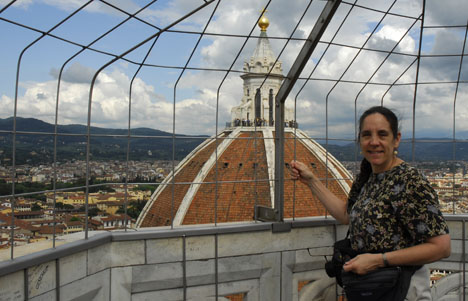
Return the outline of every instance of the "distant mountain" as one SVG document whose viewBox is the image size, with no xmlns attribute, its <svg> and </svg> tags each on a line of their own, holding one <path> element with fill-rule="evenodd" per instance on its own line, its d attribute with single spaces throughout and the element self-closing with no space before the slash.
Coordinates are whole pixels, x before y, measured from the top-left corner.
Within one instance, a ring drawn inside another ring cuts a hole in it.
<svg viewBox="0 0 468 301">
<path fill-rule="evenodd" d="M 53 162 L 54 133 L 55 129 L 54 125 L 32 118 L 18 118 L 16 120 L 16 128 L 17 132 L 16 139 L 16 164 L 31 163 L 29 164 L 48 163 Z M 129 160 L 171 160 L 173 156 L 173 141 L 171 133 L 148 128 L 136 128 L 131 130 L 130 149 Z M 123 161 L 127 159 L 128 129 L 114 129 L 90 127 L 91 138 L 90 151 L 92 160 L 118 160 Z M 438 141 L 436 142 L 418 142 L 414 146 L 415 161 L 441 161 L 460 160 L 468 161 L 468 142 L 452 143 L 450 139 L 436 139 L 426 138 L 425 141 Z M 57 144 L 57 161 L 85 159 L 87 137 L 86 139 L 87 127 L 83 125 L 58 125 L 57 130 L 58 135 Z M 12 138 L 13 118 L 0 119 L 0 159 L 2 164 L 7 164 L 12 157 Z M 201 136 L 176 135 L 174 155 L 176 160 L 181 160 L 208 137 Z M 344 145 L 329 144 L 325 146 L 339 161 L 354 161 L 356 155 L 360 161 L 359 150 L 355 150 L 355 143 Z M 409 140 L 402 140 L 399 149 L 399 156 L 405 160 L 412 162 L 413 146 Z M 32 135 L 29 132 L 44 133 Z"/>
<path fill-rule="evenodd" d="M 16 164 L 33 163 L 45 163 L 53 161 L 54 136 L 55 126 L 34 118 L 18 118 L 16 120 Z M 172 160 L 173 144 L 172 133 L 146 128 L 131 129 L 130 148 L 129 160 Z M 128 129 L 114 129 L 91 127 L 90 131 L 91 135 L 90 152 L 92 160 L 126 160 L 127 156 L 128 134 Z M 57 160 L 62 161 L 76 159 L 85 159 L 87 136 L 87 127 L 83 125 L 57 125 Z M 0 158 L 3 163 L 11 160 L 12 148 L 12 134 L 7 132 L 13 131 L 13 118 L 0 119 Z M 181 160 L 209 136 L 201 136 L 175 135 L 175 160 Z"/>
<path fill-rule="evenodd" d="M 452 139 L 444 139 L 424 138 L 418 140 L 429 141 L 427 142 L 416 142 L 414 145 L 414 161 L 448 161 L 453 160 L 468 161 L 468 142 L 462 142 L 452 143 Z M 356 153 L 359 161 L 362 157 L 359 153 L 359 149 L 356 150 L 356 147 L 354 143 L 340 146 L 338 145 L 329 145 L 326 147 L 335 157 L 341 161 L 354 161 Z M 399 152 L 398 156 L 407 161 L 413 161 L 413 145 L 410 140 L 402 140 L 399 147 L 398 152 Z"/>
<path fill-rule="evenodd" d="M 17 117 L 16 131 L 25 132 L 30 132 L 30 131 L 53 134 L 56 127 L 54 125 L 34 118 L 25 118 Z M 75 124 L 69 125 L 57 125 L 57 132 L 61 134 L 87 134 L 87 126 Z M 100 134 L 105 135 L 128 135 L 128 129 L 114 129 L 95 127 L 91 126 L 90 131 L 92 135 Z M 158 130 L 147 128 L 136 128 L 131 130 L 131 135 L 141 135 L 164 136 L 172 136 L 172 133 L 169 133 Z M 0 130 L 5 131 L 13 131 L 13 117 L 4 119 L 0 119 Z M 186 135 L 176 135 L 179 137 L 191 137 Z"/>
</svg>

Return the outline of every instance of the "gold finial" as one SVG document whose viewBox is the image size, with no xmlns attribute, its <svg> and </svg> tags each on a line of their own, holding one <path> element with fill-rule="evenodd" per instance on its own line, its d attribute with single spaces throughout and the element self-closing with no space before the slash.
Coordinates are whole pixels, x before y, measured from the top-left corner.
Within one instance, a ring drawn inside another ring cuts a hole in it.
<svg viewBox="0 0 468 301">
<path fill-rule="evenodd" d="M 261 29 L 261 31 L 266 31 L 266 30 L 269 25 L 269 21 L 265 14 L 267 11 L 268 10 L 264 9 L 261 11 L 262 15 L 258 23 L 258 25 Z"/>
</svg>

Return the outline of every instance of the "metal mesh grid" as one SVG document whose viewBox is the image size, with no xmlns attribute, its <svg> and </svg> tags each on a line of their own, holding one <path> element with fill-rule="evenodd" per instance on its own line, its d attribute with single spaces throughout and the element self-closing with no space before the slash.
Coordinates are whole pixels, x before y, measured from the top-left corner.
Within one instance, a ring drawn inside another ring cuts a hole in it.
<svg viewBox="0 0 468 301">
<path fill-rule="evenodd" d="M 89 189 L 104 184 L 94 185 L 90 180 L 97 143 L 105 138 L 122 138 L 127 140 L 126 148 L 117 154 L 126 167 L 120 171 L 120 180 L 105 184 L 129 186 L 129 164 L 136 159 L 132 154 L 133 145 L 137 140 L 168 139 L 171 143 L 172 173 L 180 157 L 178 141 L 186 141 L 179 134 L 193 134 L 189 139 L 202 141 L 211 136 L 218 140 L 225 123 L 230 120 L 229 108 L 236 104 L 242 92 L 242 62 L 249 57 L 259 38 L 257 24 L 265 9 L 272 24 L 268 31 L 270 41 L 286 71 L 290 69 L 326 1 L 253 1 L 243 9 L 234 1 L 137 1 L 126 3 L 115 1 L 81 1 L 67 3 L 33 3 L 19 1 L 2 2 L 0 9 L 3 71 L 2 98 L 5 109 L 2 117 L 12 117 L 12 128 L 1 132 L 11 143 L 11 164 L 9 170 L 12 179 L 17 179 L 19 170 L 18 137 L 39 136 L 54 149 L 51 159 L 43 155 L 53 166 L 53 185 L 51 190 L 18 193 L 13 180 L 10 194 L 1 197 L 10 200 L 14 211 L 16 199 L 47 192 L 54 193 L 53 219 L 55 220 L 55 192 L 85 189 L 87 216 Z M 468 11 L 451 4 L 443 5 L 433 1 L 396 1 L 343 1 L 290 93 L 286 103 L 295 109 L 295 119 L 312 138 L 328 147 L 335 142 L 355 142 L 357 118 L 364 109 L 372 105 L 383 104 L 396 109 L 401 117 L 403 136 L 412 149 L 410 160 L 416 160 L 421 146 L 436 142 L 451 145 L 450 165 L 462 157 L 459 145 L 466 145 L 466 118 L 467 68 L 465 63 Z M 58 151 L 61 140 L 71 136 L 80 140 L 84 148 L 82 157 L 86 182 L 81 186 L 62 188 L 55 186 L 62 154 Z M 33 116 L 54 124 L 54 131 L 23 131 L 17 127 L 17 118 Z M 61 133 L 59 124 L 80 123 L 86 126 L 81 134 Z M 139 134 L 134 129 L 148 127 L 170 132 L 171 136 Z M 125 129 L 121 134 L 106 134 L 95 128 L 104 126 Z M 14 217 L 11 221 L 11 244 L 14 245 Z M 108 90 L 119 90 L 118 97 L 112 98 Z M 88 238 L 88 218 L 85 225 L 84 238 Z M 173 190 L 185 183 L 172 183 Z M 353 156 L 359 158 L 356 146 Z"/>
</svg>

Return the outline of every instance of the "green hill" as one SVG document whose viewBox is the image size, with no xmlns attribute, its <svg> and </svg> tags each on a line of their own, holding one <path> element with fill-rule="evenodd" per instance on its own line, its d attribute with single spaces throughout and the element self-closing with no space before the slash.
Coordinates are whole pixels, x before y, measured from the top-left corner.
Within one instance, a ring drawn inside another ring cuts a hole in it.
<svg viewBox="0 0 468 301">
<path fill-rule="evenodd" d="M 129 148 L 129 160 L 170 160 L 173 156 L 173 141 L 175 141 L 175 159 L 180 160 L 208 137 L 201 136 L 176 135 L 174 140 L 171 133 L 147 128 L 136 128 L 131 130 L 131 138 L 128 138 L 128 129 L 114 129 L 90 127 L 90 152 L 92 160 L 127 160 L 127 148 Z M 16 118 L 16 164 L 28 164 L 49 163 L 53 161 L 54 138 L 55 126 L 34 118 Z M 87 143 L 87 127 L 83 125 L 57 125 L 57 161 L 63 161 L 77 159 L 85 159 Z M 0 158 L 3 163 L 7 163 L 12 159 L 13 137 L 11 133 L 13 129 L 13 118 L 0 119 Z"/>
<path fill-rule="evenodd" d="M 92 160 L 116 160 L 125 161 L 127 157 L 127 148 L 129 148 L 129 160 L 172 160 L 174 147 L 174 159 L 181 160 L 197 146 L 207 138 L 207 136 L 200 136 L 176 135 L 174 140 L 171 133 L 148 128 L 139 128 L 131 129 L 131 138 L 128 138 L 128 130 L 90 127 L 90 151 Z M 34 118 L 18 118 L 16 125 L 16 164 L 36 164 L 53 162 L 53 155 L 55 126 Z M 418 142 L 414 146 L 415 161 L 442 161 L 459 160 L 468 161 L 468 142 L 462 142 L 452 143 L 450 139 L 434 139 L 426 138 L 424 142 Z M 57 125 L 57 161 L 63 161 L 85 159 L 87 143 L 87 127 L 83 125 Z M 12 142 L 13 118 L 0 119 L 0 159 L 3 164 L 9 164 L 12 157 Z M 346 145 L 329 144 L 325 146 L 339 161 L 353 161 L 361 158 L 354 142 Z M 399 150 L 399 156 L 405 160 L 412 161 L 413 145 L 409 140 L 402 140 Z"/>
</svg>

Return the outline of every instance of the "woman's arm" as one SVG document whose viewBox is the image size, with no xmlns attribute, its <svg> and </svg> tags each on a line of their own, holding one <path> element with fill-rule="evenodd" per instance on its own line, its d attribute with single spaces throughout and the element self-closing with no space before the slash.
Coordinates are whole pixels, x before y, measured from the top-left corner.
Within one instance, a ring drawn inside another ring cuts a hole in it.
<svg viewBox="0 0 468 301">
<path fill-rule="evenodd" d="M 450 256 L 451 250 L 451 239 L 449 234 L 445 234 L 429 238 L 426 242 L 421 244 L 407 248 L 393 251 L 385 253 L 389 266 L 408 265 L 421 265 L 439 260 Z M 368 253 L 359 255 L 345 263 L 343 267 L 344 271 L 352 271 L 358 274 L 365 274 L 377 268 L 385 266 L 384 263 L 382 254 L 373 254 Z"/>
<path fill-rule="evenodd" d="M 451 239 L 449 234 L 441 235 L 429 238 L 426 242 L 409 248 L 398 250 L 386 253 L 386 255 L 389 265 L 420 265 L 440 260 L 441 259 L 450 256 L 451 252 Z"/>
<path fill-rule="evenodd" d="M 337 197 L 328 189 L 322 183 L 304 163 L 297 161 L 292 161 L 290 165 L 291 167 L 291 175 L 293 179 L 298 180 L 305 184 L 309 187 L 311 191 L 319 200 L 330 213 L 333 217 L 343 224 L 349 224 L 349 217 L 346 209 L 346 203 Z"/>
</svg>

